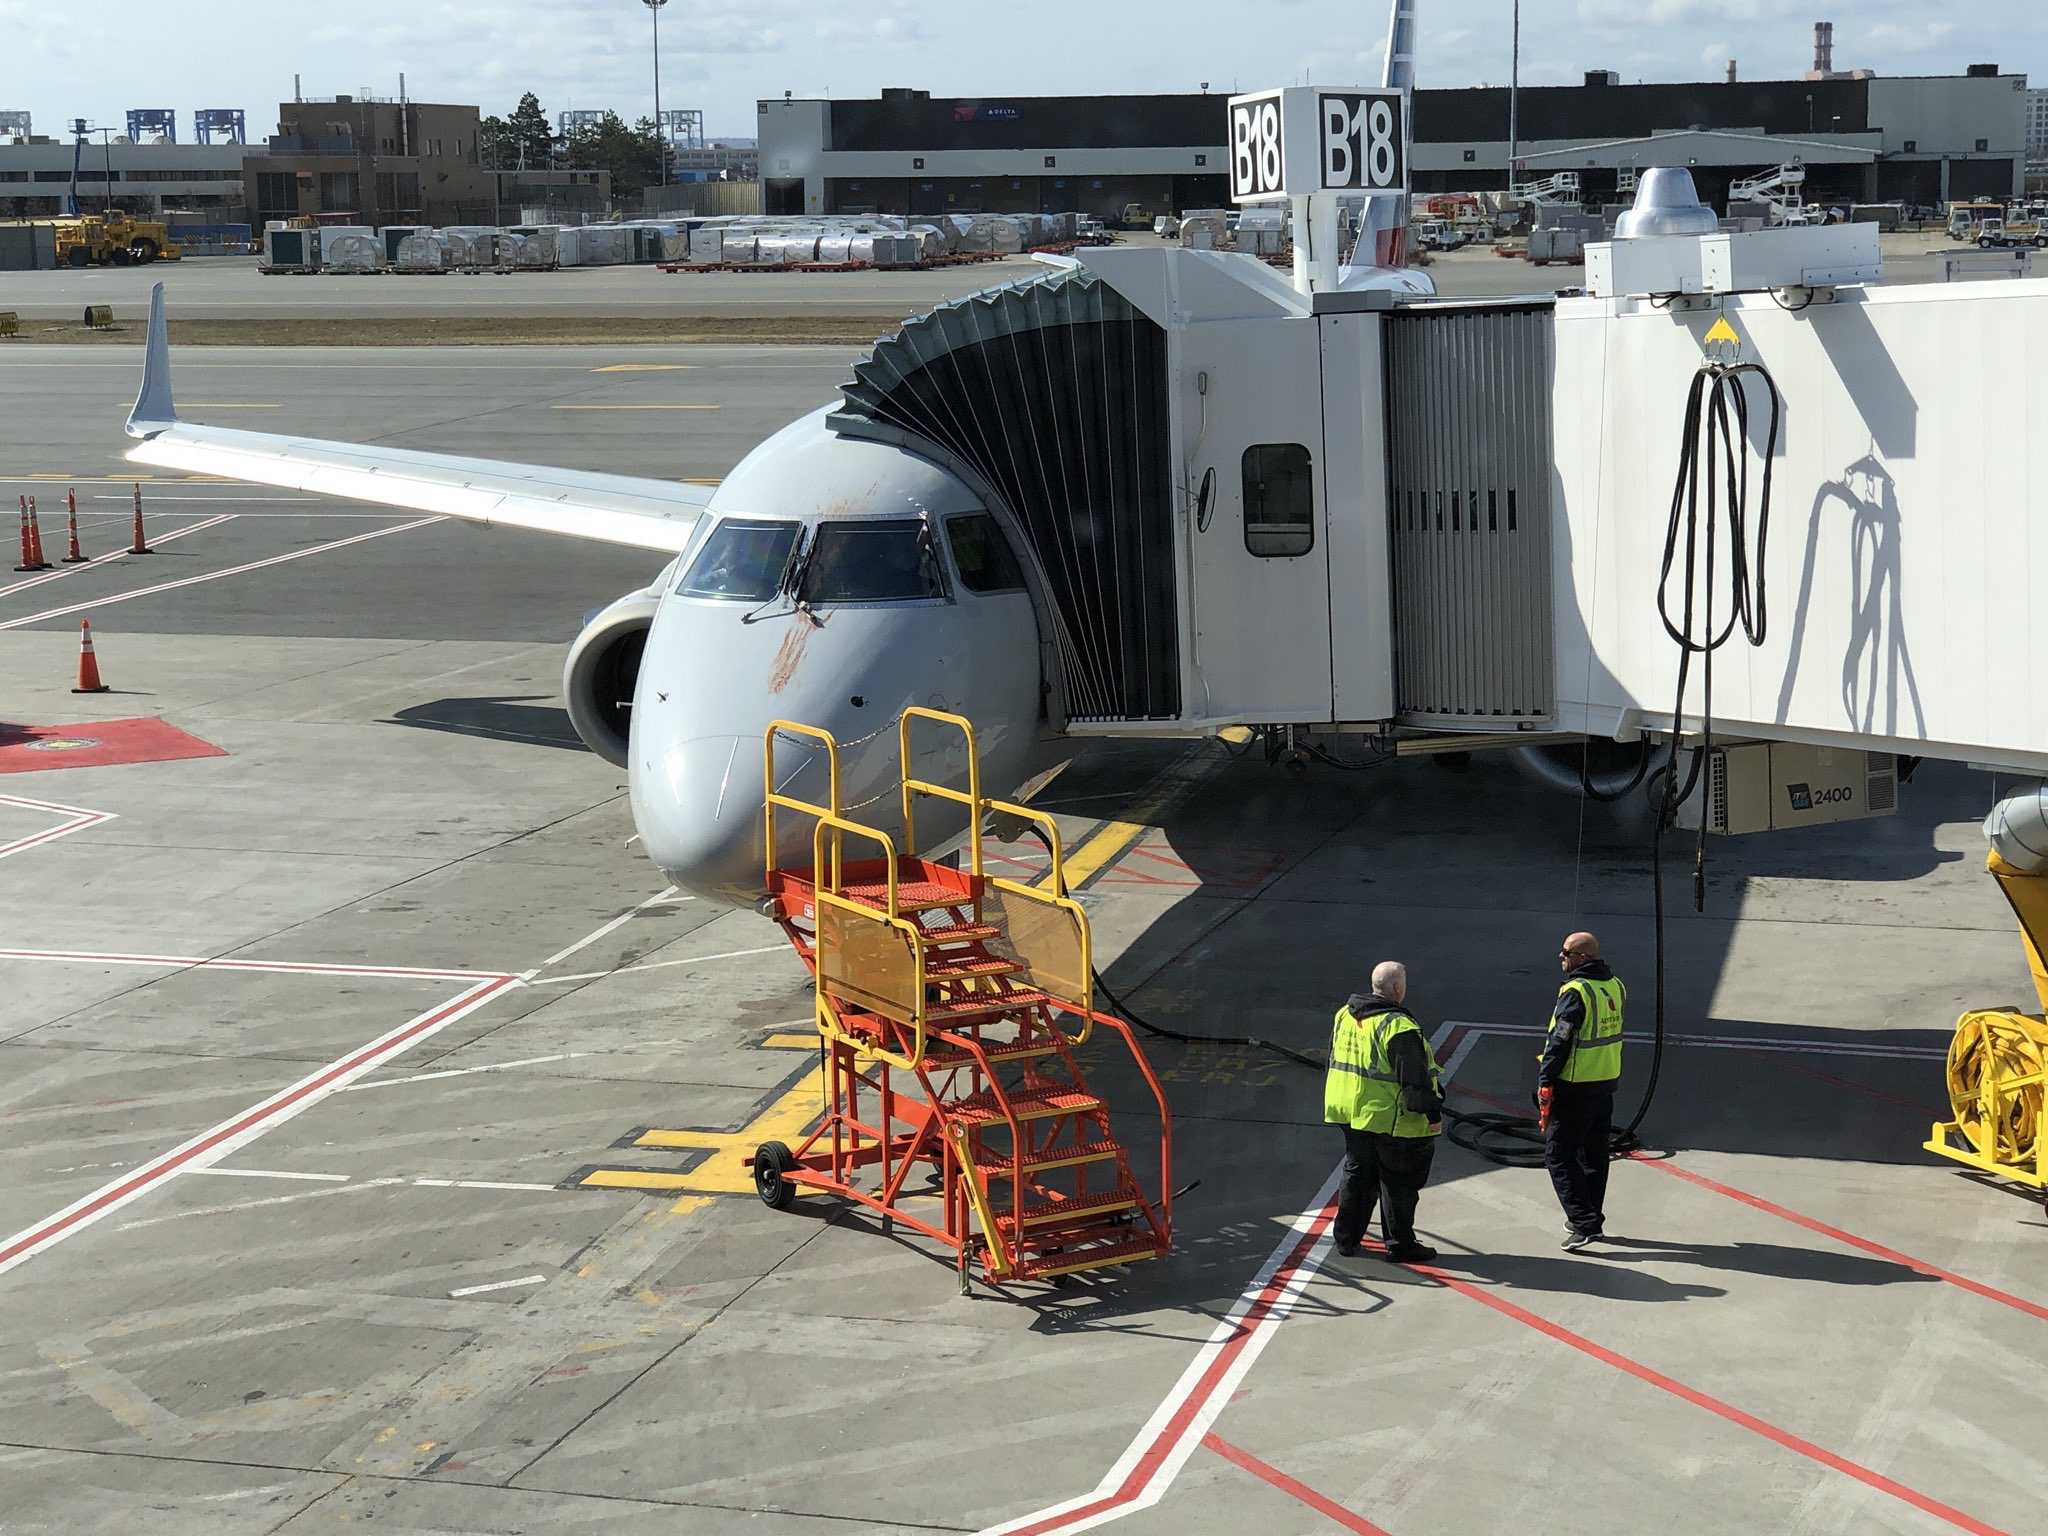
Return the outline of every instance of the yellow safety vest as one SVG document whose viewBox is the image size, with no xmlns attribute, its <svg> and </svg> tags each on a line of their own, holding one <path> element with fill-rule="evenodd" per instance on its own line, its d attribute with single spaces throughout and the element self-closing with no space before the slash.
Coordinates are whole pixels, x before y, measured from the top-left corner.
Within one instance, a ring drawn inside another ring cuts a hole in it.
<svg viewBox="0 0 2048 1536">
<path fill-rule="evenodd" d="M 1568 980 L 1560 987 L 1559 996 L 1577 991 L 1584 1013 L 1561 1074 L 1561 1080 L 1570 1083 L 1597 1083 L 1618 1081 L 1622 1068 L 1623 1010 L 1627 990 L 1619 978 L 1598 979 L 1579 977 Z M 1557 1027 L 1554 1013 L 1549 1028 Z"/>
<path fill-rule="evenodd" d="M 1358 1019 L 1347 1006 L 1339 1009 L 1334 1019 L 1325 1089 L 1325 1121 L 1361 1130 L 1404 1137 L 1423 1137 L 1430 1134 L 1427 1116 L 1402 1108 L 1400 1087 L 1391 1065 L 1389 1045 L 1398 1034 L 1421 1031 L 1413 1017 L 1399 1010 L 1386 1010 Z M 1438 1084 L 1438 1065 L 1426 1038 L 1422 1042 L 1433 1090 Z"/>
</svg>

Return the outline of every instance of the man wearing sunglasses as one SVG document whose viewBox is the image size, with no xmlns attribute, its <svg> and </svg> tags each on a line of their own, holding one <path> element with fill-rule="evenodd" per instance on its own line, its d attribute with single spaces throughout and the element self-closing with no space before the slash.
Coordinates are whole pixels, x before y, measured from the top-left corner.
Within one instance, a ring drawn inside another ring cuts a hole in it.
<svg viewBox="0 0 2048 1536">
<path fill-rule="evenodd" d="M 1603 1235 L 1613 1102 L 1621 1071 L 1625 987 L 1604 960 L 1596 935 L 1577 931 L 1565 938 L 1558 956 L 1563 976 L 1539 1059 L 1538 1103 L 1546 1166 L 1567 1221 L 1562 1246 L 1566 1251 L 1581 1251 Z"/>
</svg>

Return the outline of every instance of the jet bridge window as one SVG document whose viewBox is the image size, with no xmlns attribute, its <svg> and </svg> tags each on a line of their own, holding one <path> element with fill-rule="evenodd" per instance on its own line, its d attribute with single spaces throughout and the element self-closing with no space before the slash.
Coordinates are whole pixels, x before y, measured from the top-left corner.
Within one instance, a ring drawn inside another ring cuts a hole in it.
<svg viewBox="0 0 2048 1536">
<path fill-rule="evenodd" d="M 790 522 L 726 519 L 713 529 L 686 574 L 679 589 L 684 595 L 763 602 L 774 596 L 798 532 L 798 525 Z"/>
<path fill-rule="evenodd" d="M 1314 544 L 1314 505 L 1312 460 L 1306 447 L 1296 444 L 1272 444 L 1247 447 L 1242 459 L 1244 538 L 1247 551 L 1258 557 L 1293 557 L 1307 554 Z"/>
<path fill-rule="evenodd" d="M 949 518 L 945 526 L 962 584 L 972 593 L 983 594 L 1022 591 L 1026 586 L 1022 568 L 995 518 L 987 512 Z"/>
<path fill-rule="evenodd" d="M 922 520 L 830 522 L 819 527 L 806 561 L 799 598 L 812 604 L 940 599 L 946 596 L 936 553 Z"/>
</svg>

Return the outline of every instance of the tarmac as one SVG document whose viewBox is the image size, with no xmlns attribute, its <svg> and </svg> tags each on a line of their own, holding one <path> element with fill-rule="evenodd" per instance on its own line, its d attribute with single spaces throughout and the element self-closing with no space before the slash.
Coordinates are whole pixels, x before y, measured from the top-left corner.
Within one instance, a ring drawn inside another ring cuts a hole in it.
<svg viewBox="0 0 2048 1536">
<path fill-rule="evenodd" d="M 583 268 L 495 275 L 263 275 L 254 257 L 205 257 L 145 267 L 0 273 L 0 309 L 15 309 L 24 319 L 77 318 L 87 304 L 110 304 L 118 321 L 145 318 L 152 285 L 163 281 L 171 315 L 178 320 L 308 319 L 326 317 L 545 317 L 560 321 L 602 316 L 730 319 L 876 316 L 889 321 L 1039 270 L 1028 257 L 918 272 L 790 273 L 665 273 L 652 266 Z M 1578 264 L 1535 267 L 1476 247 L 1432 257 L 1429 273 L 1446 295 L 1487 296 L 1544 293 L 1584 281 Z M 1941 281 L 1944 257 L 1971 249 L 1929 232 L 1882 237 L 1887 282 Z M 1152 236 L 1133 234 L 1132 243 L 1157 244 Z"/>
<path fill-rule="evenodd" d="M 1172 1105 L 1177 1252 L 1122 1276 L 963 1298 L 934 1248 L 823 1198 L 763 1208 L 738 1159 L 816 1113 L 808 982 L 771 925 L 672 893 L 634 848 L 621 775 L 576 745 L 555 691 L 580 616 L 649 576 L 659 559 L 210 481 L 142 480 L 155 554 L 0 579 L 0 721 L 51 726 L 81 755 L 120 718 L 157 717 L 220 754 L 6 773 L 0 799 L 0 1530 L 84 1533 L 683 1531 L 1323 1532 L 2023 1533 L 2037 1530 L 2048 1337 L 2041 1206 L 1922 1153 L 1956 1013 L 2029 992 L 2011 916 L 1981 868 L 1987 776 L 1926 764 L 1891 819 L 1710 846 L 1705 912 L 1691 910 L 1688 854 L 1671 854 L 1667 1042 L 1638 1158 L 1613 1169 L 1609 1245 L 1568 1256 L 1546 1179 L 1441 1144 L 1419 1224 L 1443 1255 L 1425 1270 L 1333 1255 L 1322 1225 L 1336 1145 L 1313 1073 L 1256 1048 L 1146 1040 Z M 1491 757 L 1299 775 L 1210 741 L 1094 744 L 1046 792 L 1079 859 L 1106 983 L 1156 1025 L 1321 1049 L 1333 1011 L 1382 957 L 1403 958 L 1463 1109 L 1525 1106 L 1564 931 L 1597 929 L 1633 996 L 1624 1108 L 1649 1084 L 1653 933 L 1642 815 L 1558 797 Z M 177 357 L 180 403 L 193 418 L 672 477 L 716 479 L 758 435 L 830 396 L 852 353 L 772 348 L 227 351 Z M 118 550 L 129 518 L 118 423 L 134 377 L 105 351 L 45 348 L 0 369 L 1 493 L 37 493 L 45 516 L 76 485 L 89 555 Z M 1141 1083 L 1100 1034 L 1087 1063 L 1134 1145 L 1157 1132 Z M 79 617 L 92 618 L 110 695 L 70 694 Z M 593 1184 L 602 1169 L 667 1175 L 660 1193 Z M 687 1132 L 683 1152 L 628 1146 L 648 1126 Z"/>
</svg>

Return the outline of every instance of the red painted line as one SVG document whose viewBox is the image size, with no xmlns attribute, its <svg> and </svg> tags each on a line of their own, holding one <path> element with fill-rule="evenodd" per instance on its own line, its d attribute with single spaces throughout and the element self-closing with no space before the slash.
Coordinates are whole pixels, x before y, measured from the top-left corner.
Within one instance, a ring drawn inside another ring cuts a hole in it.
<svg viewBox="0 0 2048 1536">
<path fill-rule="evenodd" d="M 1973 1536 L 2010 1536 L 2005 1532 L 1873 1470 L 1830 1451 L 1709 1394 L 1689 1386 L 1433 1265 L 1417 1264 L 1407 1266 L 1482 1305 L 1616 1369 L 1769 1440 L 1778 1445 L 1932 1515 Z"/>
<path fill-rule="evenodd" d="M 1745 1191 L 1661 1159 L 1631 1153 L 1631 1160 L 1771 1215 L 1917 1273 L 1946 1282 L 1968 1292 L 2022 1312 L 2037 1319 L 2048 1322 L 2048 1307 L 2032 1302 L 1903 1253 Z"/>
<path fill-rule="evenodd" d="M 1364 1536 L 1390 1536 L 1384 1529 L 1358 1516 L 1240 1447 L 1211 1432 L 1202 1441 L 1204 1447 L 1317 1511 L 1346 1529 Z"/>
<path fill-rule="evenodd" d="M 1939 1118 L 1948 1111 L 1943 1108 L 1929 1105 L 1888 1092 L 1870 1085 L 1843 1078 L 1830 1073 L 1794 1062 L 1782 1062 L 1782 1066 L 1807 1077 L 1915 1111 L 1919 1115 Z"/>
<path fill-rule="evenodd" d="M 116 818 L 112 813 L 91 813 L 59 825 L 0 846 L 0 859 Z"/>
<path fill-rule="evenodd" d="M 1185 1398 L 1114 1492 L 1059 1514 L 1023 1527 L 1005 1528 L 1008 1536 L 1043 1536 L 1136 1501 L 1231 1368 L 1236 1359 L 1287 1289 L 1335 1215 L 1335 1197 L 1320 1211 L 1239 1321 L 1238 1333 L 1212 1359 L 1189 1396 Z"/>
<path fill-rule="evenodd" d="M 86 1201 L 18 1235 L 0 1249 L 0 1268 L 126 1199 L 177 1173 L 185 1164 L 297 1104 L 341 1078 L 399 1050 L 456 1013 L 474 1008 L 518 980 L 515 976 L 505 975 L 467 990 L 395 1032 L 365 1046 L 313 1076 L 259 1104 L 194 1141 L 125 1178 L 110 1184 Z"/>
</svg>

